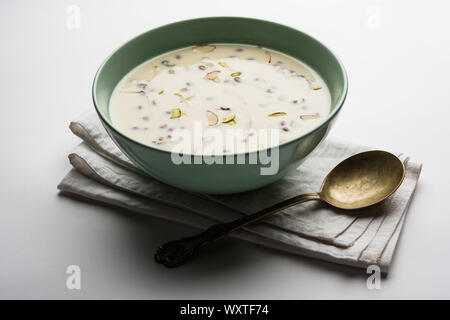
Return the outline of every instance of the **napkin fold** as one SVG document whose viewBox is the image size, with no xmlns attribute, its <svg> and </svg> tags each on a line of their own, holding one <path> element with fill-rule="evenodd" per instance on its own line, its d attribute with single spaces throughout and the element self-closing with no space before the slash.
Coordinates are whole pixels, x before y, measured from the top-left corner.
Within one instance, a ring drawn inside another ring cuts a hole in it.
<svg viewBox="0 0 450 320">
<path fill-rule="evenodd" d="M 90 111 L 81 115 L 70 124 L 71 131 L 83 140 L 68 156 L 73 168 L 57 187 L 66 194 L 74 194 L 82 197 L 201 229 L 216 223 L 229 221 L 260 210 L 299 194 L 313 192 L 319 190 L 323 179 L 332 168 L 348 156 L 371 149 L 367 147 L 335 141 L 328 139 L 315 150 L 299 168 L 280 181 L 258 190 L 234 195 L 211 195 L 187 192 L 165 184 L 150 177 L 132 163 L 116 146 L 106 132 L 95 113 Z M 397 154 L 406 166 L 406 175 L 404 181 L 398 190 L 385 201 L 369 208 L 350 212 L 334 208 L 319 202 L 304 203 L 285 210 L 270 217 L 259 223 L 252 224 L 232 233 L 233 237 L 281 250 L 343 264 L 364 268 L 372 264 L 378 264 L 383 272 L 388 272 L 405 217 L 420 174 L 421 164 L 414 163 L 405 154 Z"/>
</svg>

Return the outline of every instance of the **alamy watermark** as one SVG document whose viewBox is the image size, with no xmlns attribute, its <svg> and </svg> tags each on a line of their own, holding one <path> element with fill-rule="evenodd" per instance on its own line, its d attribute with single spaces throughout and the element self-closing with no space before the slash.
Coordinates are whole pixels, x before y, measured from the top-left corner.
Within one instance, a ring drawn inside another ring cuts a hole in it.
<svg viewBox="0 0 450 320">
<path fill-rule="evenodd" d="M 81 268 L 77 265 L 69 265 L 66 269 L 66 273 L 69 275 L 66 280 L 66 288 L 70 290 L 81 290 Z"/>
<path fill-rule="evenodd" d="M 66 28 L 69 30 L 77 30 L 81 28 L 81 10 L 79 6 L 75 5 L 71 5 L 66 8 L 67 19 L 66 20 Z"/>
<path fill-rule="evenodd" d="M 366 20 L 366 25 L 367 29 L 372 30 L 379 30 L 382 28 L 381 17 L 381 7 L 378 5 L 369 5 L 367 8 L 366 15 L 367 13 Z"/>
<path fill-rule="evenodd" d="M 201 121 L 194 121 L 193 130 L 183 130 L 177 129 L 172 132 L 170 140 L 174 145 L 171 149 L 171 159 L 173 163 L 177 165 L 184 164 L 221 164 L 225 165 L 234 164 L 246 164 L 261 165 L 260 172 L 261 175 L 274 175 L 278 173 L 279 167 L 279 153 L 280 133 L 279 129 L 263 129 L 247 131 L 240 129 L 228 129 L 222 130 L 211 128 L 203 129 L 204 127 Z M 201 152 L 192 156 L 192 150 L 198 150 Z M 245 143 L 238 143 L 241 141 L 245 141 Z"/>
<path fill-rule="evenodd" d="M 366 282 L 367 288 L 370 290 L 375 290 L 373 289 L 380 290 L 381 288 L 381 270 L 379 266 L 375 265 L 369 265 L 367 268 L 366 273 L 371 275 L 367 278 Z"/>
</svg>

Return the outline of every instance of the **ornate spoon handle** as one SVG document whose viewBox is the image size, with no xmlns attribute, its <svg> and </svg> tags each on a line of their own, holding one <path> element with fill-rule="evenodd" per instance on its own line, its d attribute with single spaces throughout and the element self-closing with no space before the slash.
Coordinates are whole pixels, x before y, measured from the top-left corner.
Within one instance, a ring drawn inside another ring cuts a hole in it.
<svg viewBox="0 0 450 320">
<path fill-rule="evenodd" d="M 272 214 L 300 203 L 312 200 L 320 200 L 320 193 L 311 193 L 294 197 L 255 213 L 227 223 L 223 223 L 212 226 L 197 235 L 170 242 L 160 246 L 155 254 L 155 261 L 167 267 L 176 267 L 188 261 L 197 249 L 222 238 L 228 235 L 230 232 L 248 224 L 259 220 Z"/>
</svg>

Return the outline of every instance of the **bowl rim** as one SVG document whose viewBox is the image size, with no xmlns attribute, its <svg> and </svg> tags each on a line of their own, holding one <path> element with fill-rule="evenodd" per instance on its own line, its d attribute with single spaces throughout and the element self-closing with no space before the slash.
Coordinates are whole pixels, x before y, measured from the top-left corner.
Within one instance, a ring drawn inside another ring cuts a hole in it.
<svg viewBox="0 0 450 320">
<path fill-rule="evenodd" d="M 342 94 L 339 100 L 335 103 L 335 107 L 319 125 L 302 134 L 295 138 L 279 144 L 275 146 L 256 150 L 237 153 L 224 153 L 216 155 L 210 155 L 186 153 L 185 155 L 193 157 L 228 157 L 246 156 L 255 153 L 266 152 L 271 149 L 295 143 L 319 130 L 333 120 L 342 107 L 346 99 L 348 91 L 348 77 L 344 65 L 336 54 L 320 41 L 306 33 L 291 27 L 278 23 L 262 19 L 258 19 L 246 17 L 228 16 L 211 16 L 177 21 L 154 28 L 141 33 L 127 41 L 114 50 L 100 65 L 94 77 L 92 88 L 92 98 L 95 109 L 102 122 L 103 126 L 106 126 L 116 134 L 129 141 L 137 144 L 145 148 L 149 148 L 154 151 L 162 153 L 172 154 L 172 151 L 161 149 L 145 144 L 130 137 L 124 134 L 114 127 L 111 122 L 107 120 L 99 109 L 97 101 L 96 90 L 99 76 L 106 64 L 116 52 L 138 38 L 149 32 L 166 28 L 172 26 L 189 22 L 219 19 L 240 20 L 252 21 L 265 23 L 291 30 L 302 34 L 309 39 L 318 43 L 334 57 L 343 75 L 343 85 Z M 279 50 L 279 52 L 284 52 Z"/>
</svg>

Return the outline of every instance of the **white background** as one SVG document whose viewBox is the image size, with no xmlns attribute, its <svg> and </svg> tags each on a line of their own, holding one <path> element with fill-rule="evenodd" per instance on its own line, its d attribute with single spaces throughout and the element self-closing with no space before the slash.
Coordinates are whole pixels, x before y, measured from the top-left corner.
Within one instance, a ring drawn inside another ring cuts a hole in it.
<svg viewBox="0 0 450 320">
<path fill-rule="evenodd" d="M 450 196 L 449 189 L 450 177 L 448 165 L 450 129 L 450 22 L 448 1 L 273 1 L 245 1 L 241 0 L 213 1 L 4 1 L 0 1 L 0 99 L 1 103 L 0 122 L 0 298 L 190 298 L 194 299 L 231 298 L 291 299 L 314 298 L 450 298 Z M 91 83 L 98 66 L 117 47 L 132 37 L 154 27 L 184 19 L 216 15 L 246 16 L 270 20 L 294 27 L 312 35 L 330 47 L 342 60 L 348 71 L 350 88 L 347 101 L 330 136 L 388 150 L 403 151 L 425 166 L 400 239 L 389 277 L 382 279 L 382 290 L 367 290 L 365 272 L 315 260 L 281 253 L 236 241 L 224 241 L 182 268 L 166 269 L 152 262 L 154 249 L 161 243 L 189 234 L 191 230 L 129 213 L 85 203 L 57 195 L 56 185 L 70 168 L 66 155 L 80 141 L 68 131 L 69 121 L 87 108 L 91 108 Z M 82 290 L 66 290 L 66 267 L 72 264 L 80 265 L 82 272 Z M 80 29 L 67 29 L 67 7 L 77 5 L 81 11 Z"/>
</svg>

